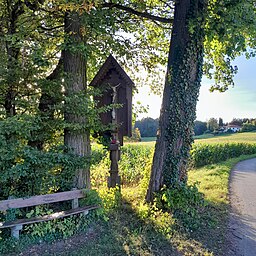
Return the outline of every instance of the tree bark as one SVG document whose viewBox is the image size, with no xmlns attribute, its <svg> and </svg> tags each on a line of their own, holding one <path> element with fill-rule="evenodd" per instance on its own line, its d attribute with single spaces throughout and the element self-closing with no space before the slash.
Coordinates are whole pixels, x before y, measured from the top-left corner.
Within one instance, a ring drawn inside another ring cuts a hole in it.
<svg viewBox="0 0 256 256">
<path fill-rule="evenodd" d="M 155 149 L 149 185 L 146 197 L 147 202 L 153 202 L 154 193 L 159 191 L 164 186 L 171 188 L 178 184 L 187 180 L 187 163 L 192 142 L 193 128 L 193 123 L 196 117 L 196 105 L 199 93 L 200 83 L 202 75 L 203 53 L 203 28 L 206 0 L 181 0 L 175 2 L 175 9 L 173 27 L 169 52 L 167 70 L 159 123 L 159 131 Z"/>
<path fill-rule="evenodd" d="M 7 83 L 7 87 L 4 99 L 4 106 L 7 118 L 16 115 L 15 100 L 16 95 L 17 91 L 18 83 L 19 78 L 17 74 L 18 63 L 18 59 L 20 52 L 20 47 L 17 46 L 19 42 L 10 42 L 6 41 L 7 63 L 7 67 L 8 73 L 6 81 Z M 8 24 L 7 31 L 9 37 L 12 38 L 17 32 L 17 23 L 20 16 L 24 13 L 24 9 L 22 1 L 18 1 L 13 4 L 9 1 L 6 1 L 6 8 L 8 13 L 7 24 Z"/>
<path fill-rule="evenodd" d="M 80 50 L 84 45 L 82 33 L 80 17 L 77 13 L 70 12 L 65 15 L 65 33 L 67 37 L 64 53 L 65 88 L 65 92 L 67 99 L 81 92 L 85 92 L 86 88 L 86 57 Z M 66 102 L 64 117 L 66 123 L 70 125 L 64 131 L 64 144 L 77 155 L 82 157 L 89 156 L 91 151 L 90 144 L 89 131 L 86 131 L 83 127 L 86 123 L 86 119 L 84 115 L 79 114 Z M 89 167 L 85 167 L 77 171 L 74 180 L 74 187 L 81 188 L 85 187 L 90 188 L 90 174 Z M 80 125 L 80 128 L 73 129 L 71 125 Z"/>
</svg>

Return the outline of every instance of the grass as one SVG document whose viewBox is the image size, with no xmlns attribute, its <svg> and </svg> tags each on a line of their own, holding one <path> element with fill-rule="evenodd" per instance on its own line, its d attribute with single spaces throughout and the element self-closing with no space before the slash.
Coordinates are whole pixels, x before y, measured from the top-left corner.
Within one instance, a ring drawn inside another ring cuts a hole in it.
<svg viewBox="0 0 256 256">
<path fill-rule="evenodd" d="M 147 205 L 143 203 L 145 193 L 139 185 L 139 183 L 127 185 L 122 187 L 122 198 L 121 202 L 107 213 L 104 220 L 95 221 L 91 226 L 87 233 L 82 233 L 83 242 L 76 242 L 67 247 L 63 245 L 59 250 L 47 251 L 38 249 L 41 255 L 96 255 L 186 255 L 198 255 L 213 256 L 225 255 L 226 245 L 226 235 L 229 204 L 228 193 L 228 186 L 230 170 L 237 162 L 254 157 L 256 157 L 256 155 L 252 155 L 231 159 L 222 163 L 208 165 L 200 168 L 190 170 L 188 174 L 188 184 L 191 185 L 197 183 L 198 190 L 203 194 L 204 202 L 203 206 L 199 206 L 195 215 L 190 217 L 190 211 L 186 212 L 191 206 L 188 200 L 187 207 L 183 209 L 182 218 L 177 217 L 174 212 L 164 212 L 158 209 L 156 204 L 152 209 Z M 243 142 L 251 142 L 256 141 L 256 133 L 241 133 L 225 136 L 221 136 L 205 139 L 200 139 L 205 143 L 219 143 L 220 137 L 222 141 Z M 185 224 L 183 218 L 191 219 L 191 217 L 196 225 L 196 229 Z M 143 145 L 152 146 L 154 142 L 141 142 L 139 145 Z M 63 244 L 68 244 L 71 239 Z"/>
<path fill-rule="evenodd" d="M 198 136 L 194 136 L 195 143 L 206 143 L 210 144 L 215 143 L 225 143 L 234 142 L 241 143 L 239 142 L 252 143 L 256 143 L 256 132 L 248 132 L 244 133 L 238 133 L 226 134 L 215 135 L 215 136 L 211 134 L 205 134 Z M 152 146 L 155 144 L 156 138 L 157 137 L 143 137 L 141 142 L 138 143 L 140 144 Z"/>
<path fill-rule="evenodd" d="M 205 139 L 212 138 L 215 136 L 212 134 L 204 134 L 202 135 L 194 136 L 194 139 L 196 140 Z"/>
<path fill-rule="evenodd" d="M 230 159 L 226 161 L 216 164 L 208 165 L 201 168 L 193 169 L 189 171 L 188 176 L 188 183 L 191 184 L 197 182 L 198 184 L 199 191 L 203 193 L 205 197 L 205 199 L 215 204 L 228 204 L 228 186 L 230 171 L 236 163 L 248 159 L 256 157 L 256 155 L 244 155 L 237 158 Z"/>
<path fill-rule="evenodd" d="M 154 146 L 156 142 L 156 137 L 142 137 L 140 142 L 124 142 L 124 145 L 132 144 L 136 144 L 145 146 L 150 147 L 154 147 Z"/>
<path fill-rule="evenodd" d="M 144 199 L 144 195 L 141 191 L 141 187 L 132 184 L 129 186 L 122 187 L 122 202 L 120 206 L 109 213 L 109 219 L 107 222 L 101 221 L 95 223 L 93 227 L 93 237 L 80 246 L 75 248 L 75 250 L 63 253 L 63 255 L 206 255 L 225 255 L 226 245 L 226 236 L 229 201 L 228 200 L 228 184 L 230 171 L 237 162 L 256 156 L 256 154 L 251 156 L 243 156 L 220 163 L 208 165 L 201 168 L 189 170 L 188 184 L 198 183 L 198 189 L 203 194 L 204 200 L 204 206 L 198 209 L 199 212 L 193 218 L 196 228 L 189 228 L 185 225 L 183 219 L 174 216 L 172 212 L 163 212 L 157 209 L 150 209 L 147 205 L 143 204 Z M 219 136 L 212 136 L 197 138 L 195 143 L 210 143 L 245 142 L 249 143 L 256 142 L 256 133 L 239 133 Z M 153 147 L 155 142 L 152 138 L 137 144 L 142 146 Z M 190 212 L 187 213 L 185 208 L 182 217 L 189 219 Z M 187 201 L 188 208 L 192 206 Z"/>
<path fill-rule="evenodd" d="M 140 194 L 140 188 L 136 186 L 122 187 L 123 203 L 119 209 L 111 214 L 110 221 L 104 224 L 104 234 L 100 233 L 96 241 L 92 241 L 73 255 L 101 255 L 104 251 L 104 239 L 107 239 L 109 245 L 108 254 L 115 255 L 220 255 L 224 255 L 226 247 L 226 232 L 229 202 L 228 199 L 228 186 L 230 170 L 237 162 L 254 157 L 255 155 L 237 157 L 221 163 L 208 165 L 201 168 L 193 169 L 189 171 L 188 180 L 188 184 L 192 184 L 196 183 L 200 192 L 203 193 L 205 203 L 204 207 L 200 209 L 200 215 L 196 216 L 195 222 L 200 224 L 196 230 L 189 230 L 183 226 L 182 221 L 174 217 L 172 214 L 159 211 L 149 214 L 147 206 L 143 205 L 143 194 Z M 253 141 L 256 137 L 256 133 L 251 133 L 247 134 L 233 134 L 230 136 L 221 136 L 225 141 L 230 137 L 232 142 L 239 140 L 241 142 Z M 87 248 L 94 248 L 93 252 L 92 250 Z"/>
<path fill-rule="evenodd" d="M 108 222 L 102 223 L 94 226 L 95 231 L 97 234 L 96 238 L 89 241 L 82 247 L 74 252 L 65 253 L 64 255 L 135 255 L 176 255 L 177 251 L 165 237 L 152 224 L 148 223 L 147 224 L 139 218 L 135 211 L 128 207 L 125 209 L 120 209 L 112 213 Z"/>
<path fill-rule="evenodd" d="M 194 217 L 199 224 L 196 230 L 192 230 L 184 228 L 181 221 L 173 216 L 172 213 L 163 212 L 158 210 L 149 212 L 149 208 L 143 204 L 143 197 L 139 192 L 139 187 L 135 186 L 125 187 L 122 188 L 122 202 L 120 206 L 110 213 L 109 221 L 105 222 L 99 222 L 94 224 L 94 237 L 81 246 L 74 251 L 66 252 L 60 255 L 167 255 L 225 255 L 226 243 L 226 232 L 228 213 L 228 184 L 230 171 L 237 162 L 256 156 L 255 154 L 250 156 L 243 156 L 213 165 L 209 165 L 199 169 L 194 169 L 189 172 L 188 184 L 198 183 L 199 192 L 203 193 L 205 204 L 200 210 L 200 215 Z"/>
<path fill-rule="evenodd" d="M 199 136 L 195 138 L 195 143 L 209 143 L 207 144 L 216 143 L 225 143 L 234 142 L 238 143 L 242 142 L 249 143 L 256 143 L 256 132 L 247 132 L 245 133 L 239 133 L 227 134 L 212 136 L 207 135 L 207 137 L 204 136 L 206 135 Z"/>
<path fill-rule="evenodd" d="M 141 140 L 141 142 L 155 142 L 156 141 L 156 137 L 142 137 Z"/>
</svg>

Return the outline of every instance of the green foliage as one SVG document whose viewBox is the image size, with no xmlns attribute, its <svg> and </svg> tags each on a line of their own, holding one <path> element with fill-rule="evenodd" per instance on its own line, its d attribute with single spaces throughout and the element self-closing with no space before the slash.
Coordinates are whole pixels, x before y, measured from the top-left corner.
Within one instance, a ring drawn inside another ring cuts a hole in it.
<svg viewBox="0 0 256 256">
<path fill-rule="evenodd" d="M 218 163 L 222 161 L 224 161 L 228 159 L 238 157 L 242 155 L 250 155 L 256 153 L 256 144 L 242 143 L 231 143 L 209 144 L 203 144 L 197 143 L 199 144 L 194 144 L 192 149 L 191 151 L 190 162 L 191 166 L 198 167 L 210 164 Z"/>
<path fill-rule="evenodd" d="M 0 194 L 0 199 L 6 199 L 11 196 L 21 197 L 47 193 L 60 190 L 67 190 L 71 188 L 73 180 L 69 178 L 72 177 L 77 169 L 83 166 L 88 166 L 90 159 L 77 156 L 74 155 L 70 152 L 62 145 L 48 145 L 47 150 L 40 150 L 27 144 L 37 128 L 35 119 L 32 117 L 24 115 L 22 116 L 18 115 L 1 121 L 0 122 L 0 171 L 1 175 L 0 180 L 1 187 Z"/>
<path fill-rule="evenodd" d="M 29 243 L 43 241 L 52 241 L 58 238 L 68 237 L 82 230 L 86 230 L 91 221 L 95 222 L 99 218 L 105 220 L 95 225 L 102 225 L 99 229 L 104 231 L 96 239 L 92 238 L 92 242 L 88 241 L 92 245 L 93 251 L 97 254 L 100 246 L 106 242 L 106 233 L 109 233 L 108 242 L 115 244 L 121 239 L 122 244 L 120 248 L 123 248 L 123 243 L 128 243 L 129 237 L 134 235 L 134 240 L 139 249 L 135 252 L 141 252 L 141 245 L 138 240 L 146 238 L 140 236 L 145 232 L 148 237 L 152 233 L 158 248 L 159 243 L 157 237 L 162 236 L 166 242 L 166 245 L 175 240 L 175 246 L 179 245 L 181 250 L 188 250 L 191 254 L 195 254 L 195 248 L 200 247 L 198 241 L 205 241 L 203 240 L 197 240 L 199 236 L 205 236 L 206 240 L 210 235 L 212 239 L 216 239 L 218 246 L 222 240 L 221 233 L 225 224 L 223 221 L 227 213 L 223 204 L 227 204 L 227 188 L 229 172 L 234 163 L 238 161 L 237 159 L 227 162 L 219 164 L 206 166 L 202 168 L 189 171 L 189 186 L 178 186 L 171 190 L 164 189 L 152 206 L 143 203 L 145 192 L 149 178 L 153 151 L 149 155 L 142 158 L 138 158 L 138 161 L 145 161 L 146 165 L 142 173 L 142 180 L 129 183 L 132 187 L 122 186 L 122 197 L 118 188 L 110 190 L 103 186 L 97 190 L 85 191 L 87 197 L 79 202 L 83 205 L 88 205 L 97 204 L 104 207 L 92 212 L 88 219 L 80 216 L 69 218 L 66 221 L 62 220 L 46 222 L 39 225 L 28 225 L 22 235 L 19 243 L 9 238 L 11 232 L 4 230 L 0 237 L 0 255 L 9 252 L 19 252 L 25 243 Z M 31 216 L 37 216 L 47 213 L 51 213 L 51 210 L 41 207 L 37 207 L 26 213 Z M 94 150 L 100 154 L 97 157 L 101 156 L 102 148 L 94 146 Z M 112 235 L 119 229 L 118 233 L 118 239 Z M 142 146 L 153 149 L 152 143 L 150 146 Z M 138 148 L 133 143 L 130 147 Z M 14 216 L 21 215 L 17 211 Z M 129 229 L 125 221 L 129 222 Z M 205 248 L 207 247 L 207 243 L 203 243 Z M 190 244 L 194 244 L 192 250 Z M 194 183 L 199 180 L 201 183 Z M 147 243 L 153 240 L 150 238 Z M 159 248 L 155 249 L 159 253 Z M 108 158 L 108 154 L 104 157 Z M 99 232 L 97 228 L 95 232 Z"/>
<path fill-rule="evenodd" d="M 85 217 L 82 213 L 75 216 L 67 217 L 63 219 L 57 219 L 50 221 L 28 225 L 23 229 L 23 233 L 18 242 L 17 239 L 11 238 L 9 232 L 4 236 L 0 235 L 0 254 L 4 255 L 9 252 L 10 253 L 18 252 L 25 247 L 34 243 L 42 243 L 42 241 L 51 242 L 57 239 L 67 238 L 80 232 L 87 230 L 92 221 L 96 221 L 99 217 L 94 213 L 90 213 Z M 37 211 L 39 215 L 43 213 L 43 211 Z"/>
<path fill-rule="evenodd" d="M 69 175 L 73 175 L 77 168 L 84 165 L 84 160 L 83 160 L 72 155 L 61 152 L 62 149 L 51 149 L 51 151 L 43 152 L 37 150 L 26 146 L 27 147 L 22 148 L 11 158 L 7 156 L 3 159 L 2 157 L 1 174 L 2 174 L 0 182 L 3 188 L 1 196 L 6 199 L 9 195 L 22 196 L 26 196 L 38 194 L 43 194 L 49 191 L 66 190 L 72 188 L 72 180 Z M 6 167 L 11 160 L 12 166 L 8 166 L 8 170 Z M 76 158 L 77 162 L 73 162 Z"/>
<path fill-rule="evenodd" d="M 86 216 L 82 213 L 68 217 L 53 220 L 49 221 L 26 225 L 23 231 L 20 239 L 22 244 L 24 240 L 28 239 L 28 243 L 47 241 L 53 241 L 57 239 L 66 238 L 85 230 L 87 230 L 92 221 L 96 221 L 100 219 L 108 220 L 107 212 L 120 205 L 121 195 L 117 188 L 110 190 L 102 190 L 100 194 L 95 190 L 85 191 L 86 197 L 80 200 L 79 202 L 81 206 L 90 205 L 98 205 L 101 207 L 90 212 Z M 7 214 L 5 221 L 17 219 L 17 217 L 29 218 L 38 217 L 54 213 L 57 209 L 52 205 L 41 205 L 32 208 L 19 210 L 20 209 L 11 209 Z M 4 229 L 3 234 L 0 233 L 0 254 L 11 249 L 15 250 L 19 250 L 19 244 L 15 242 L 10 245 L 9 242 L 11 243 L 10 234 L 9 230 Z M 66 209 L 70 207 L 70 204 L 64 203 L 58 204 L 58 211 Z M 4 220 L 2 216 L 0 216 L 0 220 Z"/>
<path fill-rule="evenodd" d="M 119 188 L 117 187 L 115 188 L 111 188 L 109 189 L 103 188 L 99 190 L 99 195 L 102 201 L 103 207 L 104 207 L 104 211 L 108 212 L 114 209 L 116 209 L 120 207 L 121 203 L 121 192 Z"/>
<path fill-rule="evenodd" d="M 254 3 L 253 1 L 218 1 L 212 0 L 208 2 L 207 19 L 205 30 L 206 35 L 204 44 L 205 52 L 205 63 L 204 70 L 208 77 L 215 80 L 215 85 L 212 86 L 212 90 L 216 89 L 222 91 L 227 90 L 229 86 L 234 85 L 233 77 L 237 72 L 238 68 L 232 65 L 232 61 L 238 56 L 244 53 L 249 58 L 255 56 L 255 40 L 254 40 L 256 31 L 255 29 L 256 15 Z"/>
<path fill-rule="evenodd" d="M 223 120 L 222 118 L 219 118 L 218 122 L 218 126 L 221 127 L 225 126 L 224 125 Z"/>
<path fill-rule="evenodd" d="M 245 123 L 253 123 L 254 119 L 244 118 L 233 118 L 229 123 L 229 125 L 233 125 L 242 126 L 244 122 Z"/>
<path fill-rule="evenodd" d="M 88 206 L 92 205 L 96 205 L 103 206 L 102 200 L 99 195 L 99 194 L 96 190 L 92 189 L 90 190 L 85 190 L 84 193 L 86 197 L 82 199 L 80 199 L 80 204 L 81 206 L 88 205 Z"/>
<path fill-rule="evenodd" d="M 151 156 L 153 151 L 153 147 L 136 144 L 129 144 L 122 147 L 121 152 L 121 159 L 119 162 L 119 173 L 121 177 L 122 184 L 126 184 L 126 185 L 138 182 L 144 177 L 144 171 L 149 159 L 152 160 Z M 93 186 L 99 187 L 100 185 L 105 184 L 109 175 L 110 164 L 109 153 L 108 151 L 103 151 L 102 158 L 100 162 L 92 166 L 91 171 L 91 179 Z"/>
<path fill-rule="evenodd" d="M 174 218 L 178 219 L 178 222 L 182 223 L 182 226 L 188 229 L 193 230 L 197 229 L 201 224 L 200 213 L 201 215 L 201 208 L 203 208 L 204 204 L 203 194 L 198 191 L 196 184 L 193 185 L 177 184 L 178 185 L 171 188 L 163 188 L 159 196 L 158 194 L 156 200 L 157 204 L 160 209 L 167 210 L 173 213 Z"/>
<path fill-rule="evenodd" d="M 135 122 L 135 128 L 138 128 L 141 134 L 141 137 L 154 137 L 156 136 L 159 123 L 159 118 L 155 119 L 148 117 L 147 118 L 143 118 L 140 120 Z"/>
<path fill-rule="evenodd" d="M 143 171 L 147 165 L 147 161 L 152 152 L 153 149 L 148 147 L 144 147 L 143 145 L 130 145 L 132 144 L 125 146 L 122 151 L 120 165 L 119 164 L 120 169 L 120 173 L 122 180 L 124 184 L 129 184 L 139 182 L 143 176 Z"/>
<path fill-rule="evenodd" d="M 244 132 L 248 132 L 255 131 L 256 129 L 256 125 L 251 123 L 244 123 L 242 126 L 242 127 L 241 131 Z"/>
<path fill-rule="evenodd" d="M 145 158 L 144 161 L 145 165 L 143 169 L 141 174 L 142 176 L 139 182 L 140 192 L 142 195 L 142 196 L 146 195 L 147 190 L 148 188 L 150 177 L 151 170 L 153 158 L 154 151 L 152 150 L 147 156 L 146 160 Z"/>
<path fill-rule="evenodd" d="M 91 81 L 100 66 L 110 52 L 120 59 L 121 64 L 131 71 L 143 65 L 147 69 L 154 73 L 154 68 L 160 63 L 165 63 L 166 46 L 168 42 L 169 29 L 165 31 L 161 26 L 155 26 L 150 22 L 138 19 L 131 14 L 115 8 L 102 7 L 102 1 L 90 1 L 85 3 L 80 1 L 61 1 L 57 4 L 50 1 L 40 1 L 32 4 L 26 1 L 16 1 L 12 2 L 0 1 L 0 45 L 0 103 L 1 133 L 0 148 L 2 155 L 0 167 L 1 175 L 0 183 L 2 188 L 0 192 L 0 198 L 6 198 L 10 195 L 23 196 L 44 193 L 52 191 L 69 189 L 78 168 L 88 169 L 89 163 L 97 158 L 94 153 L 93 158 L 89 156 L 85 159 L 74 155 L 62 146 L 64 130 L 75 132 L 102 131 L 103 129 L 99 121 L 98 114 L 110 109 L 111 105 L 96 111 L 92 98 L 96 93 L 93 88 L 84 88 L 81 92 L 63 89 L 72 76 L 77 78 L 77 74 L 63 74 L 63 49 L 77 55 L 81 54 L 87 61 L 81 66 L 84 70 L 83 85 Z M 79 17 L 79 36 L 81 40 L 76 41 L 73 33 L 68 33 L 64 26 L 64 17 L 71 11 L 75 17 Z M 150 11 L 155 14 L 160 13 L 161 1 L 155 1 L 148 6 L 149 2 L 138 5 L 132 1 L 124 3 L 144 11 Z M 83 121 L 73 120 L 67 121 L 67 117 L 81 117 Z M 126 34 L 133 35 L 127 38 Z M 141 54 L 136 54 L 139 49 Z M 171 27 L 168 23 L 165 27 Z"/>
<path fill-rule="evenodd" d="M 132 133 L 132 135 L 131 140 L 136 142 L 140 142 L 141 140 L 141 134 L 139 129 L 137 128 L 133 128 Z"/>
<path fill-rule="evenodd" d="M 62 219 L 58 219 L 41 223 L 37 223 L 29 225 L 25 228 L 25 232 L 31 236 L 31 237 L 48 239 L 65 238 L 69 237 L 80 231 L 84 230 L 88 227 L 88 223 L 91 221 L 89 216 L 88 219 L 82 215 L 84 214 L 80 214 L 76 216 L 67 217 Z"/>
<path fill-rule="evenodd" d="M 232 142 L 224 141 L 230 137 L 222 135 L 213 139 L 219 139 L 214 143 L 207 143 L 210 139 L 205 139 L 203 143 L 198 142 L 194 143 L 190 152 L 189 167 L 200 167 L 209 164 L 218 163 L 225 160 L 243 155 L 249 155 L 256 152 L 256 145 L 253 143 L 246 143 L 244 136 L 238 140 L 242 142 L 235 142 L 235 138 L 230 141 Z M 121 176 L 122 185 L 140 184 L 141 190 L 145 193 L 148 185 L 151 167 L 154 151 L 154 144 L 149 143 L 141 144 L 139 143 L 135 144 L 131 143 L 122 147 L 121 151 L 121 159 L 119 162 L 119 172 Z M 110 165 L 109 152 L 98 147 L 94 146 L 93 152 L 97 153 L 97 158 L 100 162 L 95 161 L 91 169 L 91 177 L 93 186 L 99 187 L 106 184 L 109 173 Z M 223 143 L 219 142 L 224 139 Z M 252 140 L 254 140 L 253 136 Z"/>
<path fill-rule="evenodd" d="M 207 128 L 207 124 L 206 122 L 198 121 L 196 120 L 194 123 L 194 133 L 196 136 L 201 135 L 205 132 L 206 132 Z"/>
<path fill-rule="evenodd" d="M 208 129 L 211 133 L 212 132 L 218 129 L 219 127 L 218 120 L 215 118 L 210 118 L 207 123 L 207 131 Z"/>
</svg>

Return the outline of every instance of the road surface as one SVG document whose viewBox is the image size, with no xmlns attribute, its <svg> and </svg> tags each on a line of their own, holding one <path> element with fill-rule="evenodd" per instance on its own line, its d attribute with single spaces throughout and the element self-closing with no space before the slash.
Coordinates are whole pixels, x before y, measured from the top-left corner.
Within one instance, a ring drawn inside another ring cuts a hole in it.
<svg viewBox="0 0 256 256">
<path fill-rule="evenodd" d="M 230 185 L 229 189 L 231 204 L 231 213 L 229 225 L 229 238 L 232 246 L 229 249 L 229 255 L 242 256 L 256 256 L 256 158 L 240 162 L 232 169 L 231 174 Z"/>
</svg>

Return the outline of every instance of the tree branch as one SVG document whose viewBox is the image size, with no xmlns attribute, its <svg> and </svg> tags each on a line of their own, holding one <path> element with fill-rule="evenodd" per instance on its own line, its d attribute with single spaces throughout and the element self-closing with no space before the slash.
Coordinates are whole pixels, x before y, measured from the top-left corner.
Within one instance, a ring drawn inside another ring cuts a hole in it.
<svg viewBox="0 0 256 256">
<path fill-rule="evenodd" d="M 63 67 L 62 68 L 63 64 L 63 50 L 61 53 L 61 56 L 56 67 L 55 68 L 52 72 L 52 73 L 47 76 L 46 79 L 46 80 L 50 80 L 51 81 L 58 78 L 59 75 Z"/>
<path fill-rule="evenodd" d="M 173 1 L 173 6 L 168 3 L 168 1 L 161 0 L 159 1 L 163 3 L 171 9 L 174 10 L 174 3 Z"/>
<path fill-rule="evenodd" d="M 104 3 L 106 4 L 102 4 L 101 7 L 106 8 L 111 8 L 109 9 L 115 8 L 126 11 L 127 12 L 141 17 L 149 19 L 155 21 L 159 21 L 159 22 L 172 24 L 173 20 L 174 19 L 162 17 L 153 15 L 147 12 L 141 12 L 134 9 L 130 7 L 118 4 L 112 3 Z"/>
<path fill-rule="evenodd" d="M 55 27 L 48 28 L 41 25 L 41 26 L 38 27 L 41 28 L 41 29 L 46 31 L 50 31 L 60 28 L 64 28 L 64 25 L 60 25 Z"/>
</svg>

